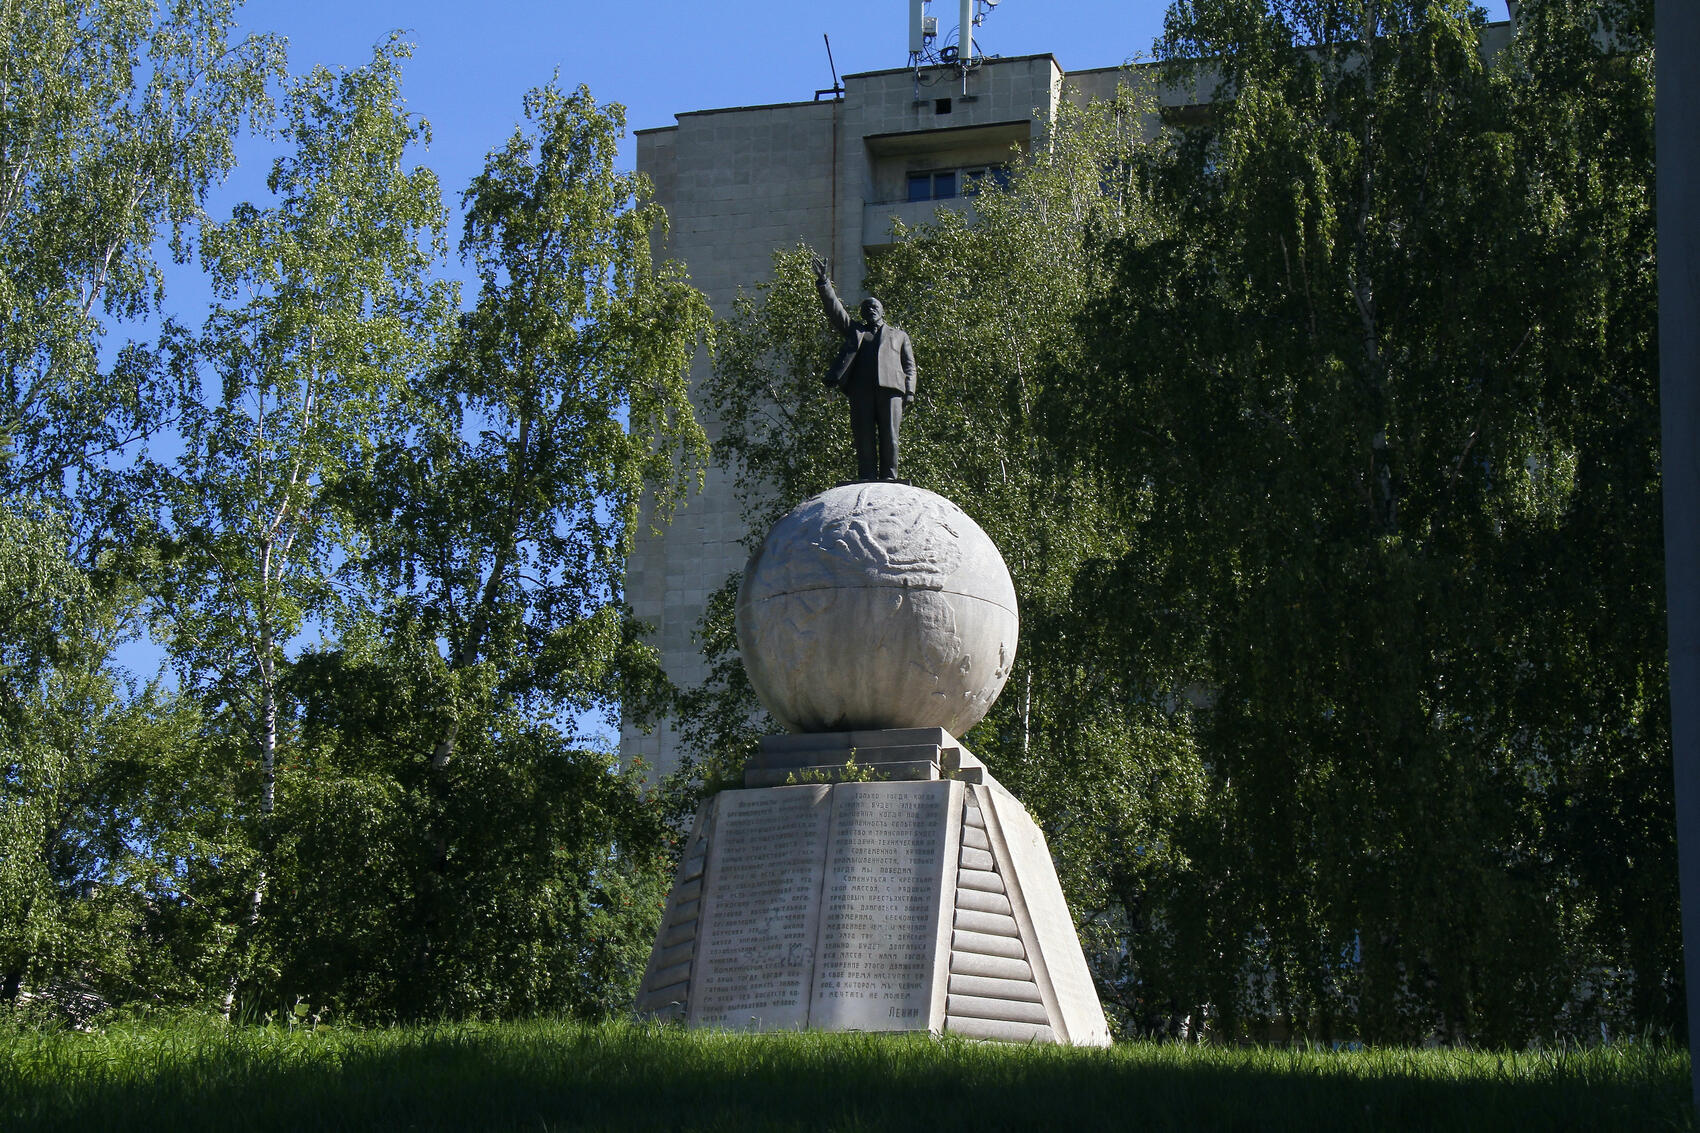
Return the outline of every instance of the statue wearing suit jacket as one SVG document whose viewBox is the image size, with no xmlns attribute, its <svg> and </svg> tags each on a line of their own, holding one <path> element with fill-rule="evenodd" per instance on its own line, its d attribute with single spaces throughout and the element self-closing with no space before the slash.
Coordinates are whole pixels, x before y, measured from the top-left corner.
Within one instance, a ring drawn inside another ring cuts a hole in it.
<svg viewBox="0 0 1700 1133">
<path fill-rule="evenodd" d="M 882 303 L 870 296 L 860 306 L 861 321 L 853 320 L 837 296 L 827 273 L 827 265 L 816 256 L 813 262 L 820 299 L 829 322 L 845 336 L 845 345 L 823 381 L 843 390 L 849 398 L 859 480 L 896 480 L 898 462 L 898 434 L 904 407 L 913 403 L 916 385 L 916 366 L 910 337 L 900 329 L 884 322 Z"/>
</svg>

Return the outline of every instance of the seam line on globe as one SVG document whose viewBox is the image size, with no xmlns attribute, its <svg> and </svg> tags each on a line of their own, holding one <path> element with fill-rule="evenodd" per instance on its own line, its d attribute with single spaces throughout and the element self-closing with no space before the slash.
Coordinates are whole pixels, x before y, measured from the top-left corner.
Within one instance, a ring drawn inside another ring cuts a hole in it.
<svg viewBox="0 0 1700 1133">
<path fill-rule="evenodd" d="M 829 590 L 910 590 L 944 594 L 960 597 L 990 605 L 1019 617 L 1019 611 L 996 601 L 957 590 L 948 590 L 942 587 L 913 586 L 863 585 L 830 584 L 821 586 L 807 586 L 765 596 L 748 598 L 752 602 L 766 602 L 805 593 Z"/>
</svg>

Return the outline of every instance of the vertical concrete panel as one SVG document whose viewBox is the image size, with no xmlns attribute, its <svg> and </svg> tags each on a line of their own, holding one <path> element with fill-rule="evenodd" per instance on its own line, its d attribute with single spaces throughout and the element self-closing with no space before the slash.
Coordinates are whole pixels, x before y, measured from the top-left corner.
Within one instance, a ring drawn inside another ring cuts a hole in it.
<svg viewBox="0 0 1700 1133">
<path fill-rule="evenodd" d="M 1700 55 L 1700 7 L 1691 0 L 1658 0 L 1656 8 L 1656 121 L 1662 460 L 1674 776 L 1690 1047 L 1694 1052 L 1696 1027 L 1700 1020 L 1700 317 L 1700 159 L 1700 74 L 1694 67 Z M 1700 1105 L 1700 1058 L 1696 1058 L 1692 1088 Z"/>
</svg>

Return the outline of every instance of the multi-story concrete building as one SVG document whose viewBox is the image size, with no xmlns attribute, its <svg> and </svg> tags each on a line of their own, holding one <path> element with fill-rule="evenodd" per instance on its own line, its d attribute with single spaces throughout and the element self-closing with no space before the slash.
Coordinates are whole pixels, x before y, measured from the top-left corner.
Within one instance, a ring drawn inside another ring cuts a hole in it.
<svg viewBox="0 0 1700 1133">
<path fill-rule="evenodd" d="M 671 221 L 665 255 L 682 261 L 722 316 L 737 293 L 770 274 L 772 250 L 805 241 L 829 259 L 847 302 L 860 298 L 865 253 L 889 242 L 892 217 L 911 224 L 930 220 L 938 207 L 970 207 L 976 181 L 1000 178 L 1015 150 L 1028 151 L 1042 140 L 1060 102 L 1109 95 L 1128 72 L 1116 67 L 1067 74 L 1049 54 L 979 61 L 965 72 L 951 65 L 846 75 L 837 96 L 809 101 L 680 113 L 676 125 L 637 131 L 637 166 L 650 177 Z M 637 615 L 651 623 L 669 676 L 684 688 L 701 682 L 707 669 L 693 635 L 709 595 L 745 562 L 744 529 L 730 474 L 715 467 L 702 493 L 692 497 L 660 537 L 641 537 L 629 565 L 627 596 Z M 676 736 L 665 727 L 647 735 L 623 722 L 622 754 L 645 759 L 654 773 L 665 774 L 679 764 Z M 704 377 L 708 361 L 699 358 L 693 378 Z M 702 414 L 711 438 L 719 424 Z"/>
</svg>

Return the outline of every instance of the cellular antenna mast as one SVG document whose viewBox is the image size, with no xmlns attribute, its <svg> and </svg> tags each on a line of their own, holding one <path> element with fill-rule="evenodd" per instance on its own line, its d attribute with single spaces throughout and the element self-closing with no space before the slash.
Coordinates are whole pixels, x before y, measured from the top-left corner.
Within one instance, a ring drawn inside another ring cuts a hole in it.
<svg viewBox="0 0 1700 1133">
<path fill-rule="evenodd" d="M 931 46 L 937 38 L 937 18 L 926 14 L 926 7 L 930 0 L 910 0 L 910 60 L 912 65 L 920 65 L 931 52 Z"/>
<path fill-rule="evenodd" d="M 910 0 L 909 24 L 910 36 L 909 52 L 910 66 L 917 70 L 928 65 L 955 66 L 961 70 L 965 82 L 968 69 L 984 61 L 985 55 L 976 53 L 974 28 L 984 23 L 987 14 L 999 4 L 1002 0 L 959 0 L 959 19 L 955 44 L 937 45 L 940 38 L 937 17 L 927 14 L 928 5 L 934 0 Z"/>
</svg>

